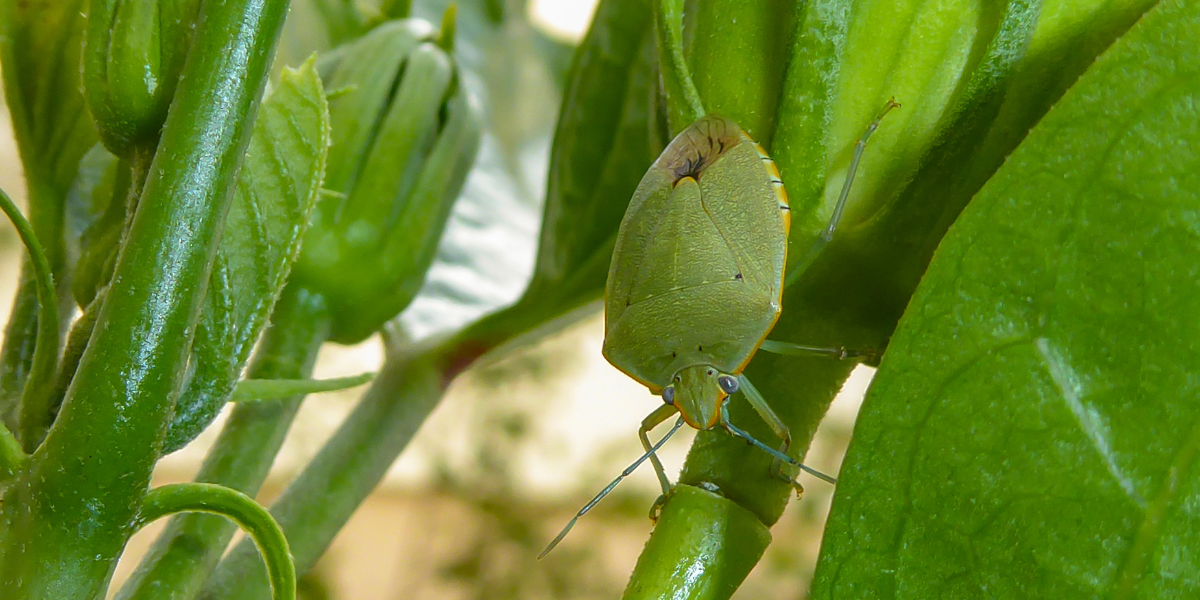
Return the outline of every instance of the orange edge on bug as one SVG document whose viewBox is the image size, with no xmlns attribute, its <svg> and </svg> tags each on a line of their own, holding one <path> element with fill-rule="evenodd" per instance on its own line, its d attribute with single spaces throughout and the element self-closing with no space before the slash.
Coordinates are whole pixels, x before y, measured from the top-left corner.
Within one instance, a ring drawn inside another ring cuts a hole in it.
<svg viewBox="0 0 1200 600">
<path fill-rule="evenodd" d="M 782 299 L 787 270 L 788 247 L 785 243 L 783 253 L 784 267 L 780 280 L 775 315 L 769 327 L 757 343 L 754 351 L 749 354 L 745 361 L 737 367 L 731 375 L 741 375 L 745 368 L 757 353 L 762 344 L 767 338 L 782 314 Z M 776 165 L 766 152 L 764 148 L 743 132 L 743 137 L 750 141 L 764 159 L 764 167 L 768 173 L 781 181 L 780 185 L 774 186 L 776 197 L 786 206 L 790 207 L 785 188 L 782 182 L 782 178 Z M 785 240 L 790 234 L 791 217 L 789 210 L 784 212 L 784 218 Z M 723 400 L 718 402 L 718 409 Z"/>
</svg>

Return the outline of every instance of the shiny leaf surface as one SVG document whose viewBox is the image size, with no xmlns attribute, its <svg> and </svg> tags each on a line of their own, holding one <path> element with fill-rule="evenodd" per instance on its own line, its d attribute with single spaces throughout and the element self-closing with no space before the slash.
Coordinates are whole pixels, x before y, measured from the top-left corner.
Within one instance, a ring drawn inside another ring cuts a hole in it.
<svg viewBox="0 0 1200 600">
<path fill-rule="evenodd" d="M 835 501 L 814 588 L 814 598 L 974 598 L 978 597 L 1133 598 L 1192 597 L 1200 590 L 1196 555 L 1198 480 L 1194 464 L 1200 444 L 1193 363 L 1200 358 L 1197 327 L 1200 199 L 1198 107 L 1200 11 L 1193 2 L 1171 1 L 1158 6 L 1104 55 L 1062 99 L 968 207 L 945 238 L 897 331 L 862 410 Z"/>
</svg>

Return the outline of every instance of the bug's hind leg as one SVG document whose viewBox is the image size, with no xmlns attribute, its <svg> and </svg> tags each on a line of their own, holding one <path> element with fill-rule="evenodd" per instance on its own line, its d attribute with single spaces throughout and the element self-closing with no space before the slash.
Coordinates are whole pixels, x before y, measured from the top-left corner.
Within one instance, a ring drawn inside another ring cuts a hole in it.
<svg viewBox="0 0 1200 600">
<path fill-rule="evenodd" d="M 791 437 L 790 430 L 774 412 L 766 402 L 762 395 L 745 376 L 739 376 L 740 389 L 755 410 L 771 428 L 775 435 L 783 441 L 777 452 L 786 456 L 791 444 Z M 771 471 L 772 475 L 791 484 L 797 495 L 798 500 L 803 495 L 804 489 L 797 479 L 784 472 L 782 459 L 776 456 L 772 463 Z"/>
<path fill-rule="evenodd" d="M 870 123 L 862 136 L 856 141 L 851 161 L 841 190 L 830 219 L 827 225 L 806 255 L 787 272 L 784 284 L 785 288 L 791 286 L 803 274 L 833 237 L 843 213 L 848 199 L 850 190 L 868 140 L 877 128 L 884 116 L 894 108 L 901 107 L 894 99 L 890 99 L 875 120 Z"/>
</svg>

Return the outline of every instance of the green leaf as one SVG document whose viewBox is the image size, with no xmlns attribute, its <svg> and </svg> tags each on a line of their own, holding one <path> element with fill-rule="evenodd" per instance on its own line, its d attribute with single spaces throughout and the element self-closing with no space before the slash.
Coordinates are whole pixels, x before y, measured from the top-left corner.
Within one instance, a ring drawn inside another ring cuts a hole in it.
<svg viewBox="0 0 1200 600">
<path fill-rule="evenodd" d="M 541 234 L 533 278 L 520 302 L 478 324 L 469 335 L 492 341 L 526 331 L 595 299 L 603 293 L 616 232 L 635 187 L 663 147 L 666 126 L 658 120 L 657 75 L 652 65 L 655 52 L 649 3 L 644 0 L 606 0 L 599 5 L 589 33 L 577 51 L 567 84 L 554 138 Z"/>
<path fill-rule="evenodd" d="M 183 446 L 207 427 L 228 400 L 248 355 L 267 320 L 295 259 L 317 199 L 330 139 L 328 105 L 312 58 L 298 69 L 285 69 L 276 88 L 261 106 L 225 225 L 192 348 L 192 375 L 180 395 L 164 451 L 169 453 Z"/>
<path fill-rule="evenodd" d="M 1128 23 L 1129 4 L 1097 6 L 1051 1 L 1053 12 L 1076 12 L 1056 18 L 1047 32 L 1035 33 L 1040 3 L 1018 0 L 1002 3 L 955 2 L 952 6 L 915 2 L 874 3 L 825 0 L 806 4 L 798 23 L 772 148 L 794 208 L 790 255 L 803 258 L 826 223 L 841 188 L 854 144 L 891 95 L 906 105 L 886 116 L 866 150 L 847 212 L 833 240 L 783 300 L 784 312 L 769 339 L 802 344 L 882 351 L 942 235 L 959 212 L 1020 136 L 998 136 L 986 142 L 1005 106 L 1012 110 L 1001 126 L 1026 131 L 1067 84 L 1037 79 L 1048 71 L 1069 79 L 1083 56 L 1101 51 Z M 827 406 L 851 370 L 851 363 L 759 353 L 745 371 L 792 432 L 792 455 L 802 456 Z M 710 484 L 772 525 L 791 496 L 787 485 L 770 477 L 770 458 L 721 432 L 700 433 L 679 480 L 685 483 Z M 1031 39 L 1081 39 L 1063 32 L 1065 21 L 1097 26 L 1088 44 L 1041 46 L 1040 54 L 1027 60 L 1023 54 Z M 763 441 L 777 439 L 740 395 L 730 403 L 731 420 Z M 675 556 L 690 555 L 690 573 L 724 568 L 704 552 L 680 542 Z M 746 533 L 727 529 L 722 534 L 733 539 Z M 714 571 L 705 576 L 724 577 L 729 573 Z"/>
<path fill-rule="evenodd" d="M 118 160 L 101 145 L 97 143 L 81 159 L 77 176 L 68 193 L 66 201 L 66 240 L 69 256 L 78 257 L 82 248 L 90 244 L 84 236 L 95 235 L 86 233 L 101 217 L 112 203 L 111 200 L 117 192 Z"/>
<path fill-rule="evenodd" d="M 949 231 L 906 312 L 863 407 L 842 473 L 814 586 L 813 598 L 927 598 L 1030 597 L 1053 598 L 1183 598 L 1200 594 L 1199 471 L 1193 467 L 1200 447 L 1200 408 L 1196 400 L 1200 299 L 1200 113 L 1200 5 L 1168 0 L 1150 12 L 1085 74 L 1012 155 Z"/>
<path fill-rule="evenodd" d="M 374 377 L 375 373 L 364 373 L 358 376 L 324 379 L 248 379 L 238 383 L 230 399 L 231 402 L 249 402 L 269 400 L 280 400 L 295 396 L 327 392 L 341 391 L 369 383 Z"/>
</svg>

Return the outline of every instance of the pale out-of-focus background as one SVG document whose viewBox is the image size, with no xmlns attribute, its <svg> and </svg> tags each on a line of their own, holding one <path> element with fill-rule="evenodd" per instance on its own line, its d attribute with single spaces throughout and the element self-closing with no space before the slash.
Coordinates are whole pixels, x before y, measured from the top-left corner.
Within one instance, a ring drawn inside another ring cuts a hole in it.
<svg viewBox="0 0 1200 600">
<path fill-rule="evenodd" d="M 660 401 L 601 358 L 602 320 L 598 306 L 592 315 L 536 345 L 461 376 L 385 480 L 337 538 L 323 560 L 301 583 L 305 598 L 372 600 L 428 600 L 486 598 L 610 598 L 619 596 L 651 527 L 646 512 L 659 492 L 652 471 L 643 468 L 586 517 L 549 559 L 536 562 L 535 555 L 579 507 L 641 452 L 635 433 L 639 423 Z M 774 542 L 735 598 L 804 598 L 833 488 L 812 479 L 803 501 L 793 501 L 773 531 Z M 309 398 L 259 500 L 269 502 L 313 455 L 351 408 L 361 389 Z M 836 475 L 860 401 L 873 370 L 860 366 L 835 402 L 805 462 L 816 468 Z M 584 33 L 597 0 L 530 0 L 530 21 L 555 38 L 575 41 Z M 319 358 L 316 377 L 350 375 L 378 369 L 382 361 L 382 343 L 376 338 L 354 347 L 326 346 Z M 220 420 L 196 442 L 159 463 L 155 484 L 187 480 L 195 473 L 220 426 Z M 8 317 L 22 249 L 12 227 L 5 221 L 0 232 L 0 320 Z M 25 190 L 7 111 L 0 104 L 0 185 L 21 203 Z M 115 576 L 114 592 L 165 522 L 160 520 L 136 535 Z M 670 473 L 678 472 L 694 432 L 686 427 L 660 453 Z M 532 266 L 535 226 L 511 263 Z"/>
</svg>

